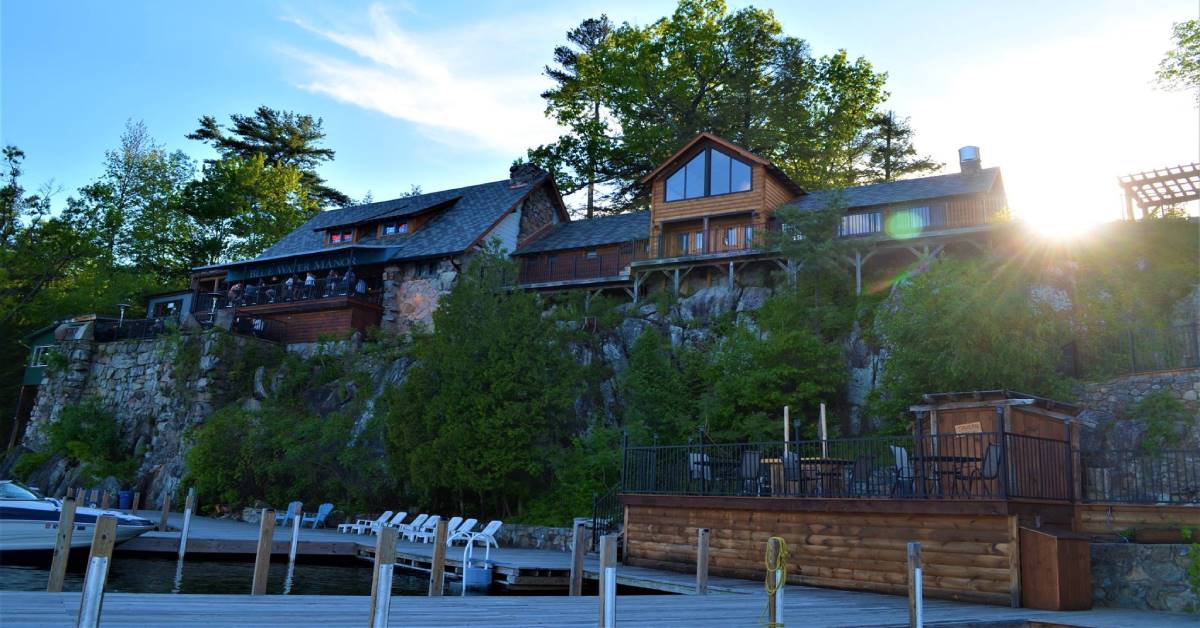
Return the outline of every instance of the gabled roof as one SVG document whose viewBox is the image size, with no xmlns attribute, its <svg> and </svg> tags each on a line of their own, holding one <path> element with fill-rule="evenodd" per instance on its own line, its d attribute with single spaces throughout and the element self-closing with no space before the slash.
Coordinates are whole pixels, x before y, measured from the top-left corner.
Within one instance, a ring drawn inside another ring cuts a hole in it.
<svg viewBox="0 0 1200 628">
<path fill-rule="evenodd" d="M 887 205 L 971 194 L 989 193 L 1000 180 L 1000 168 L 987 168 L 974 173 L 955 173 L 838 189 L 826 190 L 810 193 L 793 200 L 790 204 L 806 211 L 820 210 L 837 200 L 847 208 L 854 208 Z"/>
<path fill-rule="evenodd" d="M 458 254 L 470 248 L 531 192 L 551 180 L 548 174 L 525 184 L 514 184 L 510 179 L 320 212 L 255 258 L 201 268 L 242 266 L 285 258 L 325 253 L 336 253 L 352 249 L 370 252 L 372 259 L 388 260 L 415 259 Z M 362 243 L 339 247 L 326 247 L 324 231 L 333 227 L 351 225 L 418 213 L 435 208 L 442 209 L 425 226 L 406 237 L 382 242 Z"/>
<path fill-rule="evenodd" d="M 675 164 L 677 160 L 693 149 L 695 145 L 703 141 L 709 141 L 746 160 L 763 166 L 799 195 L 805 192 L 781 170 L 770 161 L 709 132 L 702 132 L 674 153 L 651 172 L 639 180 L 642 185 L 648 184 L 664 170 Z"/>
<path fill-rule="evenodd" d="M 547 234 L 517 250 L 513 255 L 521 255 L 541 252 L 582 248 L 613 244 L 648 238 L 650 231 L 650 211 L 640 211 L 562 223 Z"/>
</svg>

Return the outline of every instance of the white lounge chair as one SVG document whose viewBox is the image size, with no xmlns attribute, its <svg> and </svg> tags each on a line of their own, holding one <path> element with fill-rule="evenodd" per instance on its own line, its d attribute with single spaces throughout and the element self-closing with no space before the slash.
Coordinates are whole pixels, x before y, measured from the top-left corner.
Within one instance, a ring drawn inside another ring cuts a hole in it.
<svg viewBox="0 0 1200 628">
<path fill-rule="evenodd" d="M 427 518 L 423 524 L 415 525 L 402 531 L 402 533 L 407 540 L 415 541 L 420 537 L 424 540 L 425 534 L 434 530 L 437 524 L 441 519 L 440 515 L 432 515 Z"/>
<path fill-rule="evenodd" d="M 339 525 L 339 532 L 353 532 L 361 535 L 367 530 L 373 529 L 374 526 L 379 525 L 386 521 L 392 516 L 393 512 L 389 510 L 383 513 L 379 518 L 374 520 L 366 519 L 359 519 L 356 523 L 352 524 L 347 523 Z"/>
<path fill-rule="evenodd" d="M 402 538 L 406 532 L 422 526 L 429 517 L 429 514 L 421 513 L 416 516 L 412 521 L 406 524 L 401 524 L 397 526 Z"/>
<path fill-rule="evenodd" d="M 460 540 L 466 542 L 470 535 L 475 532 L 475 528 L 478 522 L 476 518 L 468 518 L 459 525 L 458 529 L 449 534 L 446 542 L 448 546 L 453 545 L 454 542 Z"/>
<path fill-rule="evenodd" d="M 430 530 L 424 531 L 414 533 L 414 540 L 420 539 L 423 542 L 433 542 L 436 538 L 436 533 L 437 523 L 436 520 Z M 447 535 L 448 537 L 457 531 L 463 521 L 463 517 L 455 516 L 450 519 L 447 524 Z"/>
<path fill-rule="evenodd" d="M 468 537 L 468 543 L 473 544 L 477 542 L 482 542 L 485 547 L 499 547 L 494 535 L 498 532 L 502 525 L 502 521 L 494 520 L 488 523 L 482 530 L 476 533 L 472 534 Z"/>
<path fill-rule="evenodd" d="M 301 515 L 302 501 L 293 501 L 288 504 L 287 508 L 284 512 L 276 511 L 275 516 L 275 521 L 277 525 L 288 525 L 292 518 L 296 517 Z"/>
<path fill-rule="evenodd" d="M 403 525 L 403 521 L 407 515 L 407 511 L 400 511 L 387 522 L 384 524 L 386 528 L 387 527 L 401 528 Z"/>
</svg>

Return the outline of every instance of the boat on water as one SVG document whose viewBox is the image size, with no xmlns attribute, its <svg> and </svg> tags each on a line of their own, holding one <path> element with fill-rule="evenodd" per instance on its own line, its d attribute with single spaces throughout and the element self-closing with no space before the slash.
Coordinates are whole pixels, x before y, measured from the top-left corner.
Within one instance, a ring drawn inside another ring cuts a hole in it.
<svg viewBox="0 0 1200 628">
<path fill-rule="evenodd" d="M 56 543 L 61 507 L 60 500 L 40 496 L 36 490 L 11 480 L 0 480 L 0 556 L 15 553 L 27 554 L 31 553 L 52 552 Z M 132 539 L 154 528 L 154 524 L 147 519 L 119 511 L 80 506 L 76 509 L 71 544 L 73 548 L 90 547 L 97 518 L 102 515 L 112 515 L 117 519 L 117 543 Z"/>
</svg>

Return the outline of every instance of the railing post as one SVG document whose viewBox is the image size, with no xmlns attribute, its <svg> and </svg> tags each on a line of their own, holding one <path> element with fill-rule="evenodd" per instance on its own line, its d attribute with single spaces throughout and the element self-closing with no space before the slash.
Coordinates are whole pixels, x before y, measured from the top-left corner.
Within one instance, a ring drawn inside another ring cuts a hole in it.
<svg viewBox="0 0 1200 628">
<path fill-rule="evenodd" d="M 99 626 L 105 585 L 116 536 L 116 518 L 111 515 L 102 515 L 96 519 L 94 534 L 90 552 L 76 625 L 79 628 L 94 628 Z"/>
<path fill-rule="evenodd" d="M 47 588 L 47 592 L 62 592 L 73 532 L 76 503 L 73 497 L 67 497 L 62 502 L 56 540 Z"/>
<path fill-rule="evenodd" d="M 625 480 L 627 459 L 628 441 L 628 431 L 623 429 L 622 436 L 621 475 L 618 484 L 618 492 L 624 492 L 625 486 Z"/>
<path fill-rule="evenodd" d="M 908 592 L 909 616 L 909 628 L 923 628 L 923 587 L 921 561 L 921 544 L 917 542 L 908 542 L 907 549 Z"/>
<path fill-rule="evenodd" d="M 707 489 L 708 467 L 707 462 L 705 440 L 705 432 L 702 425 L 699 429 L 699 442 L 700 448 L 699 469 L 701 484 L 701 495 L 707 495 Z"/>
<path fill-rule="evenodd" d="M 1007 439 L 1006 424 L 1005 420 L 1008 406 L 996 406 L 996 422 L 999 428 L 998 432 L 1001 462 L 1000 467 L 1001 471 L 999 479 L 1001 498 L 1008 498 L 1008 481 L 1011 470 L 1007 447 Z"/>
</svg>

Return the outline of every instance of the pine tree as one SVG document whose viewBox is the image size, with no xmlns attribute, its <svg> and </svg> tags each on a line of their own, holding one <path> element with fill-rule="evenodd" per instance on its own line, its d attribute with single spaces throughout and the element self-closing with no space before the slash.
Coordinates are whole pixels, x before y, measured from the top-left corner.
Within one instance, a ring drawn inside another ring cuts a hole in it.
<svg viewBox="0 0 1200 628">
<path fill-rule="evenodd" d="M 869 182 L 887 182 L 902 178 L 908 175 L 924 173 L 939 170 L 944 164 L 936 161 L 930 156 L 919 156 L 912 144 L 913 131 L 909 124 L 909 118 L 898 118 L 893 110 L 884 112 L 877 112 L 871 116 L 866 137 L 866 159 L 864 179 Z"/>
</svg>

